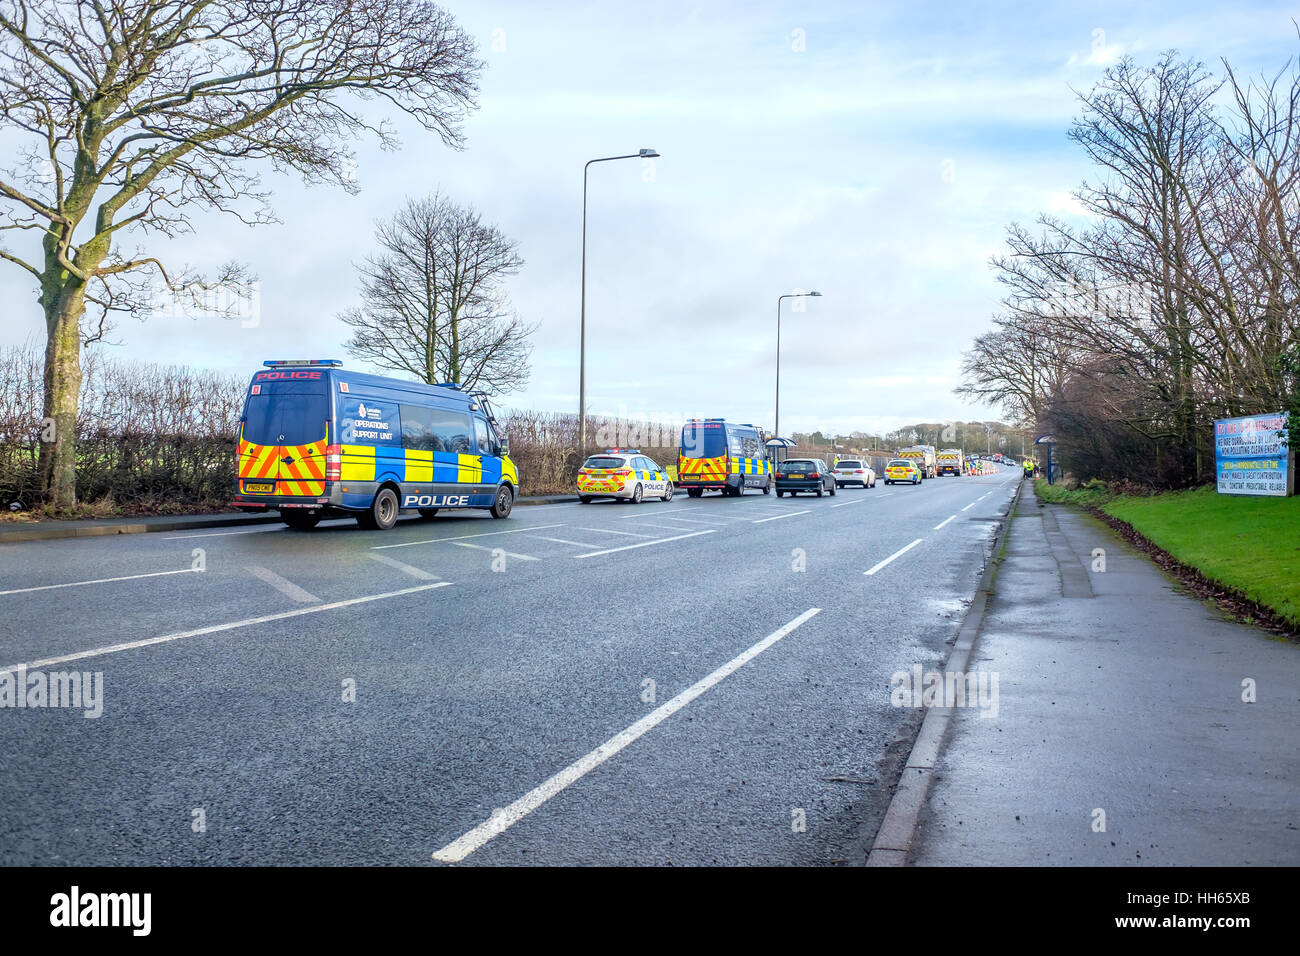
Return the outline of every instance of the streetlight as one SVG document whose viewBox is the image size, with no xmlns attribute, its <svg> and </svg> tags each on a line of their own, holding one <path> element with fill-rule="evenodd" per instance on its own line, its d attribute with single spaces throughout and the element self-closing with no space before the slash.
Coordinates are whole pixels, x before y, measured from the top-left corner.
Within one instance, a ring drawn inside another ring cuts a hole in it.
<svg viewBox="0 0 1300 956">
<path fill-rule="evenodd" d="M 637 153 L 593 159 L 587 162 L 584 167 L 582 243 L 580 329 L 580 386 L 579 409 L 580 443 L 580 457 L 585 459 L 586 443 L 585 360 L 585 283 L 586 261 L 587 205 L 587 174 L 590 166 L 594 163 L 636 158 L 647 159 L 660 157 L 659 153 L 654 149 L 642 148 Z"/>
<path fill-rule="evenodd" d="M 776 379 L 775 418 L 774 435 L 780 438 L 779 419 L 779 389 L 780 335 L 781 301 L 786 298 L 805 297 L 820 297 L 822 293 L 815 291 L 803 293 L 787 294 L 778 297 L 777 318 Z"/>
</svg>

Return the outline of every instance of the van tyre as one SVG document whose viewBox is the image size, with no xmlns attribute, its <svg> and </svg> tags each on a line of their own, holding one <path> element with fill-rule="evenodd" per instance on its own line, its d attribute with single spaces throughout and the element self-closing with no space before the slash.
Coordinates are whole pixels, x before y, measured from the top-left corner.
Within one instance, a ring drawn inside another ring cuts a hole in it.
<svg viewBox="0 0 1300 956">
<path fill-rule="evenodd" d="M 492 518 L 501 519 L 508 517 L 512 509 L 514 496 L 512 489 L 507 485 L 502 485 L 498 490 L 493 504 L 489 510 Z"/>
<path fill-rule="evenodd" d="M 419 510 L 420 520 L 425 521 L 432 520 L 437 514 L 439 509 L 435 508 L 421 508 Z"/>
<path fill-rule="evenodd" d="M 768 495 L 772 492 L 772 482 L 770 478 L 769 480 L 763 487 L 763 494 Z"/>
<path fill-rule="evenodd" d="M 282 520 L 291 529 L 298 531 L 307 531 L 315 528 L 321 519 L 319 516 L 301 514 L 289 511 L 281 513 Z"/>
<path fill-rule="evenodd" d="M 358 525 L 368 530 L 389 530 L 396 524 L 399 510 L 397 495 L 391 488 L 384 487 L 380 489 L 373 500 L 370 508 L 357 516 Z"/>
<path fill-rule="evenodd" d="M 687 492 L 689 498 L 700 498 L 702 495 L 702 489 L 696 488 L 689 488 Z"/>
</svg>

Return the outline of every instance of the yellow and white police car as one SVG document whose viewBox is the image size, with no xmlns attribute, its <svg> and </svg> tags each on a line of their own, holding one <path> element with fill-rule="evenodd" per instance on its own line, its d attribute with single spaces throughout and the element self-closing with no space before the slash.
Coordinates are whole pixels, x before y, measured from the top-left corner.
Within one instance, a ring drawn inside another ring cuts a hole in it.
<svg viewBox="0 0 1300 956">
<path fill-rule="evenodd" d="M 603 453 L 589 457 L 577 475 L 577 487 L 580 503 L 587 504 L 597 497 L 629 500 L 639 504 L 644 498 L 657 497 L 664 501 L 670 501 L 674 493 L 674 487 L 666 472 L 653 461 L 635 449 L 609 449 Z"/>
</svg>

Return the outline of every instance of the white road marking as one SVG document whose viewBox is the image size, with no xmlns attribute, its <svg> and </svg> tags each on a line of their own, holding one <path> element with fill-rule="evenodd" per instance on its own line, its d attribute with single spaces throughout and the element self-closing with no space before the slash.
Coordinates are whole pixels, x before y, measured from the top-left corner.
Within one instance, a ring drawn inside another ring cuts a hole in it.
<svg viewBox="0 0 1300 956">
<path fill-rule="evenodd" d="M 496 549 L 485 546 L 462 541 L 453 541 L 452 543 L 456 546 L 490 552 L 495 551 Z M 530 561 L 536 561 L 541 559 L 536 557 L 523 554 L 505 551 L 500 552 L 508 557 Z"/>
<path fill-rule="evenodd" d="M 820 612 L 820 608 L 811 608 L 668 701 L 647 715 L 498 812 L 486 821 L 434 853 L 432 859 L 450 863 L 459 862 L 579 780 L 591 771 L 614 756 L 758 656 Z"/>
<path fill-rule="evenodd" d="M 105 646 L 85 651 L 0 668 L 0 674 L 11 673 L 21 668 L 37 669 L 79 660 L 225 631 L 382 600 L 449 586 L 451 582 L 437 582 L 404 589 L 287 611 L 135 641 Z"/>
<path fill-rule="evenodd" d="M 783 518 L 810 513 L 810 509 L 792 512 L 788 512 L 761 519 L 755 519 L 752 523 L 762 523 Z"/>
<path fill-rule="evenodd" d="M 281 531 L 287 531 L 287 527 L 279 527 L 271 526 L 235 531 L 164 536 L 160 540 L 177 540 L 191 538 L 211 537 L 237 535 L 255 533 L 263 533 Z"/>
<path fill-rule="evenodd" d="M 959 509 L 963 512 L 968 510 L 972 507 L 978 502 L 978 498 L 977 501 L 974 501 L 969 504 L 961 509 Z"/>
<path fill-rule="evenodd" d="M 413 566 L 382 555 L 370 554 L 371 559 L 394 568 L 417 579 L 426 580 L 441 580 L 438 576 Z"/>
<path fill-rule="evenodd" d="M 581 559 L 645 547 L 662 543 L 715 533 L 714 528 L 690 533 L 651 540 L 634 544 L 592 552 L 576 555 L 576 558 Z"/>
<path fill-rule="evenodd" d="M 650 527 L 677 532 L 682 530 L 680 525 L 668 526 L 670 525 L 655 524 L 648 519 L 640 522 L 644 527 Z M 710 529 L 714 531 L 719 529 Z"/>
<path fill-rule="evenodd" d="M 577 530 L 585 530 L 594 532 L 636 537 L 643 538 L 653 538 L 657 536 L 608 529 L 581 527 Z"/>
<path fill-rule="evenodd" d="M 5 590 L 0 592 L 0 596 L 14 594 L 65 588 L 130 580 L 187 573 L 197 573 L 199 569 L 191 568 L 185 568 L 177 570 L 137 574 L 103 579 L 99 579 L 66 583 Z"/>
<path fill-rule="evenodd" d="M 871 500 L 867 498 L 858 498 L 858 499 L 832 505 L 830 507 L 834 508 L 846 506 L 854 504 L 861 503 L 862 501 Z"/>
<path fill-rule="evenodd" d="M 665 515 L 656 516 L 656 520 L 668 520 L 696 525 L 702 524 L 716 526 L 725 526 L 725 523 L 714 519 L 688 518 L 683 518 Z"/>
<path fill-rule="evenodd" d="M 992 492 L 988 492 L 978 498 L 977 501 L 983 500 L 989 496 Z"/>
<path fill-rule="evenodd" d="M 380 550 L 426 544 L 431 544 L 445 542 L 453 542 L 467 539 L 540 530 L 565 526 L 561 523 L 520 528 L 503 531 L 430 539 L 424 539 L 417 541 L 378 546 L 373 546 L 371 550 Z"/>
<path fill-rule="evenodd" d="M 250 566 L 246 569 L 252 574 L 293 600 L 306 604 L 320 603 L 321 599 L 269 569 L 259 566 Z"/>
<path fill-rule="evenodd" d="M 938 530 L 942 528 L 954 520 L 958 516 L 954 514 L 939 524 L 935 526 L 932 530 Z"/>
<path fill-rule="evenodd" d="M 582 542 L 538 535 L 529 536 L 544 541 L 573 545 L 581 547 L 591 547 L 598 545 L 592 542 Z"/>
<path fill-rule="evenodd" d="M 864 575 L 873 575 L 902 555 L 921 543 L 924 539 L 917 539 L 912 542 L 878 563 L 870 569 L 864 572 Z"/>
</svg>

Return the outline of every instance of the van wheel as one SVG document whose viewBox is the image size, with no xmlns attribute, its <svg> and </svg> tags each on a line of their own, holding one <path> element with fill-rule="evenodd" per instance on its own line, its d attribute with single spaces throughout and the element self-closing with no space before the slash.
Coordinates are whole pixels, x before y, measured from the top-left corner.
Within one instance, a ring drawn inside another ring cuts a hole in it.
<svg viewBox="0 0 1300 956">
<path fill-rule="evenodd" d="M 437 514 L 439 509 L 435 508 L 423 508 L 419 510 L 420 519 L 426 521 L 433 519 Z"/>
<path fill-rule="evenodd" d="M 296 513 L 289 511 L 281 512 L 281 517 L 285 524 L 291 529 L 299 531 L 305 531 L 313 529 L 321 520 L 319 516 L 314 516 Z"/>
<path fill-rule="evenodd" d="M 502 485 L 498 490 L 494 503 L 489 510 L 493 518 L 500 519 L 508 517 L 512 509 L 514 496 L 512 491 L 508 485 Z"/>
<path fill-rule="evenodd" d="M 689 498 L 700 498 L 702 495 L 702 489 L 696 488 L 689 488 L 687 492 Z"/>
<path fill-rule="evenodd" d="M 772 482 L 769 478 L 769 480 L 763 487 L 763 494 L 768 495 L 772 492 Z"/>
<path fill-rule="evenodd" d="M 779 498 L 784 496 L 785 492 L 781 490 L 777 490 L 776 494 Z"/>
<path fill-rule="evenodd" d="M 357 516 L 358 525 L 368 530 L 389 530 L 396 524 L 399 510 L 397 497 L 391 488 L 384 487 L 377 493 L 370 508 Z"/>
</svg>

